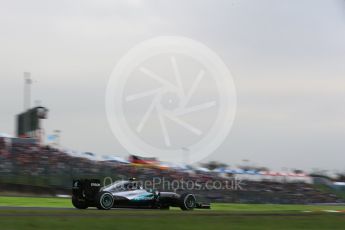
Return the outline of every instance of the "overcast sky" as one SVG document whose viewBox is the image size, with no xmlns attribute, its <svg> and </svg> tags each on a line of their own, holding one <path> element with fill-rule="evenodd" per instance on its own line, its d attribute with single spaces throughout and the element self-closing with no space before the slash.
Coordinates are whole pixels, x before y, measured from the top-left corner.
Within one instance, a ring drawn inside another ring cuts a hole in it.
<svg viewBox="0 0 345 230">
<path fill-rule="evenodd" d="M 234 166 L 244 159 L 250 160 L 253 164 L 267 166 L 276 169 L 288 168 L 345 170 L 345 2 L 341 0 L 251 0 L 188 0 L 161 1 L 116 0 L 66 0 L 52 1 L 42 0 L 20 1 L 16 0 L 8 1 L 0 0 L 0 132 L 14 134 L 14 115 L 23 110 L 23 71 L 30 71 L 34 80 L 32 101 L 39 99 L 50 110 L 49 119 L 43 122 L 47 135 L 55 129 L 62 129 L 62 144 L 71 149 L 124 156 L 128 154 L 111 133 L 105 114 L 105 91 L 110 74 L 117 62 L 128 50 L 141 41 L 157 36 L 170 35 L 184 36 L 203 42 L 220 56 L 233 74 L 238 96 L 237 114 L 230 134 L 224 143 L 207 160 L 220 160 Z"/>
</svg>

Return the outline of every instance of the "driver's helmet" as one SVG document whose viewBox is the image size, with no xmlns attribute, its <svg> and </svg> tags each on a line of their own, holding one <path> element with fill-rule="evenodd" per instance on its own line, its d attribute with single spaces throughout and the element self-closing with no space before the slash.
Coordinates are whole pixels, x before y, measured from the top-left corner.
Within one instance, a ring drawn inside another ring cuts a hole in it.
<svg viewBox="0 0 345 230">
<path fill-rule="evenodd" d="M 142 188 L 138 182 L 134 182 L 130 183 L 128 188 L 129 190 L 133 190 L 142 189 Z"/>
</svg>

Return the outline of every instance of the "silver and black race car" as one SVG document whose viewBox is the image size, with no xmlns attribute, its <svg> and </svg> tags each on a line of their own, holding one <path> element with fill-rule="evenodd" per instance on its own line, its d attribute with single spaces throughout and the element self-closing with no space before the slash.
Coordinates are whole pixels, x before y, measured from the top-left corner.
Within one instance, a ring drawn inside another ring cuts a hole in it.
<svg viewBox="0 0 345 230">
<path fill-rule="evenodd" d="M 75 208 L 81 209 L 85 209 L 89 207 L 96 207 L 99 209 L 108 210 L 112 208 L 138 208 L 161 209 L 168 209 L 171 207 L 179 207 L 183 210 L 192 210 L 195 208 L 206 209 L 210 209 L 210 205 L 206 204 L 198 203 L 194 194 L 190 193 L 184 193 L 180 194 L 173 192 L 160 192 L 152 190 L 146 190 L 141 187 L 138 182 L 132 179 L 125 181 L 121 181 L 113 183 L 107 186 L 102 187 L 99 179 L 82 179 L 73 181 L 72 199 L 72 203 Z"/>
</svg>

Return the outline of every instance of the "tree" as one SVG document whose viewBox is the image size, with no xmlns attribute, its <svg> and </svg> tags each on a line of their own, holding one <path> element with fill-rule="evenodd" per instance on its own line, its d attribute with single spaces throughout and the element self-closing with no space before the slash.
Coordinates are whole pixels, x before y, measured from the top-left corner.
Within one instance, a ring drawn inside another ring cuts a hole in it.
<svg viewBox="0 0 345 230">
<path fill-rule="evenodd" d="M 304 172 L 304 171 L 299 169 L 295 169 L 292 171 L 296 174 L 303 174 Z"/>
<path fill-rule="evenodd" d="M 336 181 L 339 182 L 345 182 L 345 172 L 343 173 L 338 173 L 337 176 Z"/>
<path fill-rule="evenodd" d="M 229 166 L 228 164 L 215 161 L 211 161 L 207 163 L 202 163 L 201 166 L 206 168 L 210 170 L 213 170 L 219 168 L 225 168 Z"/>
</svg>

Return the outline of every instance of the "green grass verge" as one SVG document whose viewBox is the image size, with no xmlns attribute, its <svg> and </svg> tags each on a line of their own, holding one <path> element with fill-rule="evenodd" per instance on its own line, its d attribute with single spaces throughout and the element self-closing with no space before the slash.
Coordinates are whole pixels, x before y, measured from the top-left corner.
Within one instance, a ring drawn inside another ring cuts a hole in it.
<svg viewBox="0 0 345 230">
<path fill-rule="evenodd" d="M 48 229 L 52 230 L 59 229 L 72 229 L 76 230 L 81 229 L 137 229 L 135 230 L 148 229 L 152 230 L 158 229 L 171 230 L 186 229 L 190 230 L 199 229 L 215 229 L 219 230 L 226 229 L 277 229 L 281 230 L 290 229 L 335 229 L 344 229 L 345 223 L 345 213 L 328 213 L 316 212 L 322 210 L 345 210 L 345 206 L 325 206 L 303 205 L 278 205 L 246 204 L 212 204 L 212 210 L 196 210 L 192 212 L 184 212 L 178 209 L 173 209 L 169 211 L 153 210 L 117 210 L 103 211 L 92 209 L 85 210 L 69 209 L 41 209 L 33 210 L 10 208 L 0 209 L 0 229 L 29 229 Z M 72 207 L 70 199 L 62 198 L 13 197 L 0 197 L 0 206 L 29 207 Z M 312 213 L 304 213 L 301 211 L 317 211 Z"/>
<path fill-rule="evenodd" d="M 0 206 L 4 206 L 25 207 L 72 207 L 71 200 L 67 198 L 52 198 L 32 197 L 14 197 L 0 196 Z"/>
</svg>

